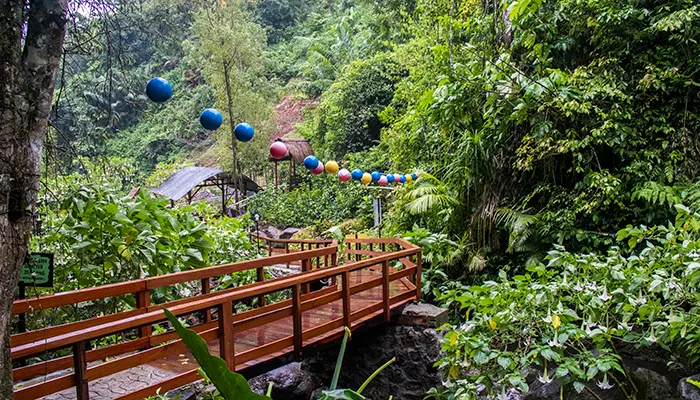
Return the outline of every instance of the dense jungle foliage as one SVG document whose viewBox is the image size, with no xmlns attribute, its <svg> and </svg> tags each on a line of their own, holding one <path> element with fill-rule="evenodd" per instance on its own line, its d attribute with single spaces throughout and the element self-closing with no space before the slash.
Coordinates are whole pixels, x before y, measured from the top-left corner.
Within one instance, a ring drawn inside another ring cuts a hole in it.
<svg viewBox="0 0 700 400">
<path fill-rule="evenodd" d="M 470 399 L 485 393 L 494 397 L 528 389 L 524 369 L 534 367 L 541 382 L 561 379 L 565 393 L 618 386 L 630 400 L 638 393 L 617 349 L 622 346 L 660 350 L 670 369 L 685 370 L 700 367 L 698 302 L 700 223 L 700 186 L 696 172 L 700 166 L 700 7 L 691 0 L 504 0 L 485 2 L 470 0 L 277 0 L 210 2 L 174 0 L 150 0 L 74 9 L 56 92 L 45 154 L 40 226 L 31 242 L 33 249 L 57 253 L 57 292 L 258 256 L 245 234 L 254 214 L 277 228 L 298 227 L 322 234 L 335 226 L 372 233 L 372 197 L 381 196 L 386 204 L 382 233 L 403 237 L 423 247 L 425 299 L 451 310 L 440 366 L 446 383 L 429 394 L 438 399 Z M 297 170 L 303 183 L 293 191 L 266 191 L 252 200 L 243 219 L 215 218 L 218 205 L 202 202 L 173 208 L 147 192 L 184 165 L 214 166 L 232 172 L 231 127 L 244 120 L 256 127 L 255 140 L 238 145 L 242 171 L 270 188 L 273 174 L 266 149 L 277 132 L 275 105 L 284 98 L 314 100 L 291 135 L 307 137 L 320 160 L 335 159 L 345 168 L 421 174 L 420 179 L 385 193 Z M 175 95 L 165 104 L 150 103 L 144 94 L 145 81 L 159 75 L 172 82 Z M 199 111 L 214 106 L 224 114 L 224 125 L 216 132 L 205 131 L 198 122 Z M 90 313 L 131 304 L 99 304 Z M 141 187 L 134 197 L 126 197 L 131 187 Z M 162 292 L 161 301 L 181 294 Z"/>
</svg>

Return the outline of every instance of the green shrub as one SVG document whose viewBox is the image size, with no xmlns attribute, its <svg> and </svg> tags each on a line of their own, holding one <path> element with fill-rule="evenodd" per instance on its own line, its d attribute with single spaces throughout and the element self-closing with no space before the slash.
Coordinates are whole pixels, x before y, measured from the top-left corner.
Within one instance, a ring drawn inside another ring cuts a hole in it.
<svg viewBox="0 0 700 400">
<path fill-rule="evenodd" d="M 370 221 L 372 217 L 372 202 L 370 198 L 372 194 L 366 187 L 360 185 L 355 182 L 341 183 L 333 176 L 314 177 L 311 184 L 302 186 L 291 191 L 276 191 L 270 190 L 257 195 L 248 207 L 250 215 L 258 213 L 262 220 L 278 228 L 315 226 L 317 231 L 323 231 L 346 220 L 352 218 L 366 221 Z"/>
<path fill-rule="evenodd" d="M 700 294 L 698 290 L 700 278 L 700 215 L 691 212 L 683 206 L 677 206 L 678 214 L 674 225 L 650 227 L 628 227 L 617 233 L 623 247 L 611 247 L 607 254 L 573 254 L 558 246 L 547 255 L 547 264 L 530 265 L 525 273 L 509 277 L 502 272 L 499 279 L 446 294 L 440 300 L 459 304 L 467 320 L 462 324 L 445 326 L 447 333 L 442 346 L 447 355 L 437 364 L 446 371 L 448 392 L 476 393 L 477 385 L 486 385 L 492 394 L 514 388 L 528 390 L 522 370 L 533 364 L 540 367 L 540 381 L 546 382 L 556 377 L 580 392 L 597 380 L 599 387 L 607 387 L 608 379 L 622 386 L 630 399 L 635 398 L 636 389 L 622 363 L 616 347 L 623 343 L 640 347 L 654 346 L 667 351 L 671 367 L 695 365 L 700 361 Z"/>
</svg>

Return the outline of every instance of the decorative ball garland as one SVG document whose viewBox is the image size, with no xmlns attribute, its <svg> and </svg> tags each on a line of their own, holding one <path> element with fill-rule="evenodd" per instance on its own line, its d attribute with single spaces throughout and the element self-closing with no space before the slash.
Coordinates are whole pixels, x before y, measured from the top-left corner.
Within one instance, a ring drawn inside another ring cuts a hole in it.
<svg viewBox="0 0 700 400">
<path fill-rule="evenodd" d="M 366 185 L 374 182 L 381 186 L 385 186 L 392 183 L 402 183 L 414 181 L 419 177 L 419 174 L 413 173 L 404 175 L 394 174 L 384 174 L 376 170 L 371 173 L 365 172 L 360 169 L 355 169 L 351 172 L 345 168 L 339 169 L 339 164 L 333 160 L 327 161 L 325 164 L 313 155 L 308 155 L 303 162 L 304 166 L 312 175 L 319 175 L 324 172 L 329 175 L 337 174 L 339 182 L 346 182 L 352 180 L 359 181 Z M 276 141 L 270 147 L 270 153 L 274 158 L 279 159 L 286 155 L 287 148 L 282 142 Z"/>
<path fill-rule="evenodd" d="M 351 172 L 344 168 L 340 169 L 338 162 L 331 160 L 324 163 L 314 156 L 309 154 L 303 161 L 304 167 L 314 175 L 325 173 L 331 175 L 337 174 L 339 181 L 346 182 L 352 179 L 367 185 L 374 182 L 381 186 L 393 183 L 402 183 L 414 181 L 420 176 L 416 172 L 407 175 L 391 174 L 383 174 L 376 170 L 370 173 L 364 172 L 360 169 L 355 169 Z M 171 83 L 162 77 L 154 77 L 146 84 L 146 95 L 152 102 L 163 103 L 172 98 L 173 90 Z M 207 108 L 200 115 L 199 120 L 202 127 L 210 131 L 217 130 L 223 123 L 223 116 L 217 109 Z M 241 142 L 248 142 L 254 138 L 254 129 L 249 123 L 241 122 L 234 129 L 234 137 Z M 269 148 L 270 156 L 277 160 L 283 159 L 289 155 L 289 151 L 286 145 L 280 141 L 275 141 Z"/>
<path fill-rule="evenodd" d="M 158 103 L 163 103 L 169 100 L 173 94 L 172 84 L 164 78 L 156 77 L 150 80 L 146 86 L 146 95 L 152 101 Z M 204 129 L 212 131 L 217 129 L 223 124 L 223 118 L 220 112 L 216 109 L 212 108 L 208 108 L 201 112 L 199 119 L 200 123 Z M 248 123 L 242 122 L 237 125 L 234 130 L 234 135 L 237 140 L 243 142 L 247 142 L 253 139 L 254 135 L 254 128 Z M 280 158 L 283 158 L 287 151 L 286 146 Z M 276 156 L 281 149 L 277 148 L 273 157 L 277 158 Z"/>
</svg>

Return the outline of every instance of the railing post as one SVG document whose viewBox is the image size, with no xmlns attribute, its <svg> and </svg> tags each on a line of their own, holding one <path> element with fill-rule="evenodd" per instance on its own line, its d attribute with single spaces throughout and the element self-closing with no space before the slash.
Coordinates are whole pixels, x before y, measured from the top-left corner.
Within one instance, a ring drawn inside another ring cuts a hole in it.
<svg viewBox="0 0 700 400">
<path fill-rule="evenodd" d="M 203 294 L 207 294 L 211 292 L 211 286 L 210 279 L 208 278 L 204 278 L 202 279 L 201 280 L 201 288 L 202 286 L 201 293 Z M 204 322 L 207 323 L 212 321 L 212 314 L 210 309 L 207 309 L 204 313 Z"/>
<path fill-rule="evenodd" d="M 321 261 L 320 256 L 316 256 L 318 257 L 315 257 L 316 261 L 316 269 L 320 269 L 321 267 Z M 317 251 L 320 247 L 320 243 L 316 243 L 316 249 Z"/>
<path fill-rule="evenodd" d="M 89 390 L 87 374 L 87 365 L 85 347 L 87 342 L 83 341 L 80 341 L 73 344 L 73 357 L 75 376 L 75 383 L 77 399 L 80 400 L 89 400 Z"/>
<path fill-rule="evenodd" d="M 302 275 L 310 270 L 310 264 L 311 260 L 307 258 L 303 259 L 302 260 Z M 310 292 L 310 285 L 309 283 L 305 283 L 302 288 L 305 294 Z"/>
<path fill-rule="evenodd" d="M 289 252 L 289 242 L 285 242 L 285 253 L 288 254 Z M 286 264 L 286 267 L 289 268 L 290 266 L 289 260 Z"/>
<path fill-rule="evenodd" d="M 337 253 L 332 253 L 330 256 L 330 267 L 334 267 L 337 266 Z M 337 284 L 337 276 L 333 276 L 330 281 L 330 285 L 333 286 Z"/>
<path fill-rule="evenodd" d="M 414 282 L 416 289 L 416 301 L 420 303 L 421 297 L 421 290 L 422 268 L 422 250 L 419 249 L 416 255 L 416 271 L 415 275 Z"/>
<path fill-rule="evenodd" d="M 143 290 L 135 293 L 137 308 L 144 308 L 150 306 L 150 290 Z M 146 337 L 151 336 L 152 332 L 152 325 L 145 325 L 147 326 L 142 326 L 138 328 L 138 333 L 139 337 Z"/>
<path fill-rule="evenodd" d="M 257 281 L 259 282 L 263 282 L 264 280 L 264 267 L 260 267 L 258 268 L 257 269 Z M 258 296 L 258 307 L 262 307 L 265 306 L 265 296 L 266 295 L 262 294 Z"/>
<path fill-rule="evenodd" d="M 350 303 L 351 299 L 350 282 L 349 271 L 344 271 L 342 277 L 342 283 L 343 305 L 343 324 L 351 330 L 351 307 Z"/>
<path fill-rule="evenodd" d="M 233 319 L 233 309 L 232 302 L 227 300 L 218 307 L 219 334 L 220 354 L 220 358 L 224 359 L 228 367 L 231 371 L 235 371 L 235 355 L 234 342 Z"/>
<path fill-rule="evenodd" d="M 301 298 L 301 288 L 300 284 L 296 284 L 292 289 L 293 323 L 294 360 L 300 361 L 302 356 L 302 352 L 303 340 L 302 336 L 303 332 L 302 323 Z"/>
<path fill-rule="evenodd" d="M 389 269 L 389 261 L 382 261 L 382 274 L 383 306 L 383 312 L 384 322 L 390 322 L 390 292 Z"/>
</svg>

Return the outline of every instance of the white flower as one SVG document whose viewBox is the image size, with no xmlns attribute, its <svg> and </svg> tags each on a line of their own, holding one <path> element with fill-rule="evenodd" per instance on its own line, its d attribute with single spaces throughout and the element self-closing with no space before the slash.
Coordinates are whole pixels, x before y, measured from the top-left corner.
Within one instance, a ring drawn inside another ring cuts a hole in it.
<svg viewBox="0 0 700 400">
<path fill-rule="evenodd" d="M 550 310 L 549 308 L 547 317 L 542 319 L 544 321 L 542 322 L 548 323 L 548 324 L 552 322 L 551 308 Z"/>
<path fill-rule="evenodd" d="M 558 333 L 559 332 L 555 331 L 555 335 L 553 340 L 548 341 L 548 345 L 551 347 L 563 347 L 563 343 L 562 345 L 558 340 Z"/>
<path fill-rule="evenodd" d="M 646 338 L 645 338 L 648 342 L 652 343 L 656 343 L 657 341 L 657 339 L 654 334 L 654 328 L 652 327 L 650 336 Z"/>
<path fill-rule="evenodd" d="M 597 297 L 603 301 L 606 302 L 612 298 L 607 292 L 607 287 L 604 286 L 603 293 Z"/>
<path fill-rule="evenodd" d="M 601 389 L 606 390 L 610 389 L 614 387 L 614 385 L 609 383 L 608 381 L 607 374 L 605 374 L 602 382 L 597 382 L 597 386 Z"/>
</svg>

